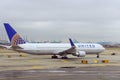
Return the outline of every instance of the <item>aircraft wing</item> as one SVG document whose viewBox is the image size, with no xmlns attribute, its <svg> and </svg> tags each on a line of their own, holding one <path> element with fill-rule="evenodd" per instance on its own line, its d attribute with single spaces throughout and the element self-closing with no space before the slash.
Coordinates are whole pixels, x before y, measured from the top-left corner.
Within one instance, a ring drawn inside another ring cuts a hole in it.
<svg viewBox="0 0 120 80">
<path fill-rule="evenodd" d="M 10 48 L 15 49 L 24 49 L 22 48 L 21 47 L 16 45 L 17 46 L 13 46 Z"/>
<path fill-rule="evenodd" d="M 10 49 L 12 47 L 10 46 L 4 45 L 0 45 L 1 49 L 2 48 Z"/>
<path fill-rule="evenodd" d="M 4 45 L 0 45 L 1 48 L 12 49 L 24 49 L 18 46 L 12 46 Z"/>
<path fill-rule="evenodd" d="M 71 54 L 76 53 L 76 47 L 71 39 L 69 39 L 71 46 L 72 47 L 64 51 L 58 53 L 60 53 L 60 55 L 68 54 Z"/>
<path fill-rule="evenodd" d="M 76 47 L 74 46 L 64 51 L 58 53 L 61 55 L 68 54 L 76 53 Z"/>
</svg>

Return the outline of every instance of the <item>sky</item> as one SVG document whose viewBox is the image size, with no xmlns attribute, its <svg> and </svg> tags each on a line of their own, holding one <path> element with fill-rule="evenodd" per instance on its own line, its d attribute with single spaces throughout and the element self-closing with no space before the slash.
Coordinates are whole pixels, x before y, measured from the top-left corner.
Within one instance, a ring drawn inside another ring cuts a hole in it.
<svg viewBox="0 0 120 80">
<path fill-rule="evenodd" d="M 120 0 L 2 0 L 0 3 L 0 38 L 3 39 L 8 39 L 4 28 L 3 23 L 8 23 L 23 37 L 27 37 L 28 40 L 37 41 L 47 41 L 60 40 L 64 42 L 68 42 L 68 38 L 70 38 L 83 42 L 87 42 L 106 41 L 110 41 L 114 42 L 115 41 L 120 42 Z"/>
</svg>

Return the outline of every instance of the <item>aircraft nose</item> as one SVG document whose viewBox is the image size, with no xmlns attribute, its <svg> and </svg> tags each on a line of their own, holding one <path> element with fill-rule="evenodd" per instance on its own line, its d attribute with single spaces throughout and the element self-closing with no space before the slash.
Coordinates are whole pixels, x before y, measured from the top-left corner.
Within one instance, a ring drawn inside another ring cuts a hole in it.
<svg viewBox="0 0 120 80">
<path fill-rule="evenodd" d="M 105 49 L 102 45 L 102 50 L 105 51 Z"/>
</svg>

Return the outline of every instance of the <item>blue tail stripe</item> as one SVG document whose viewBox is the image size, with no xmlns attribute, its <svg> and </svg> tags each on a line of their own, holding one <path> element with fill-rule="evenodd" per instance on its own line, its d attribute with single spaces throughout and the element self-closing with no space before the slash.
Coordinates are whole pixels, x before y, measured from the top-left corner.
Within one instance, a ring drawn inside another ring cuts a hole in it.
<svg viewBox="0 0 120 80">
<path fill-rule="evenodd" d="M 17 33 L 8 23 L 4 23 L 5 28 L 10 41 L 11 42 L 12 41 L 12 37 Z"/>
</svg>

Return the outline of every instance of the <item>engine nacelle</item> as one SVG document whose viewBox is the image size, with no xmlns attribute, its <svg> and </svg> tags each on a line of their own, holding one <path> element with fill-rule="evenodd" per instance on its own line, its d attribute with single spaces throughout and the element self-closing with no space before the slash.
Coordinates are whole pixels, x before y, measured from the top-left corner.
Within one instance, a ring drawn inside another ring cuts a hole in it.
<svg viewBox="0 0 120 80">
<path fill-rule="evenodd" d="M 79 51 L 74 54 L 72 55 L 79 57 L 85 57 L 86 53 L 85 51 Z"/>
</svg>

